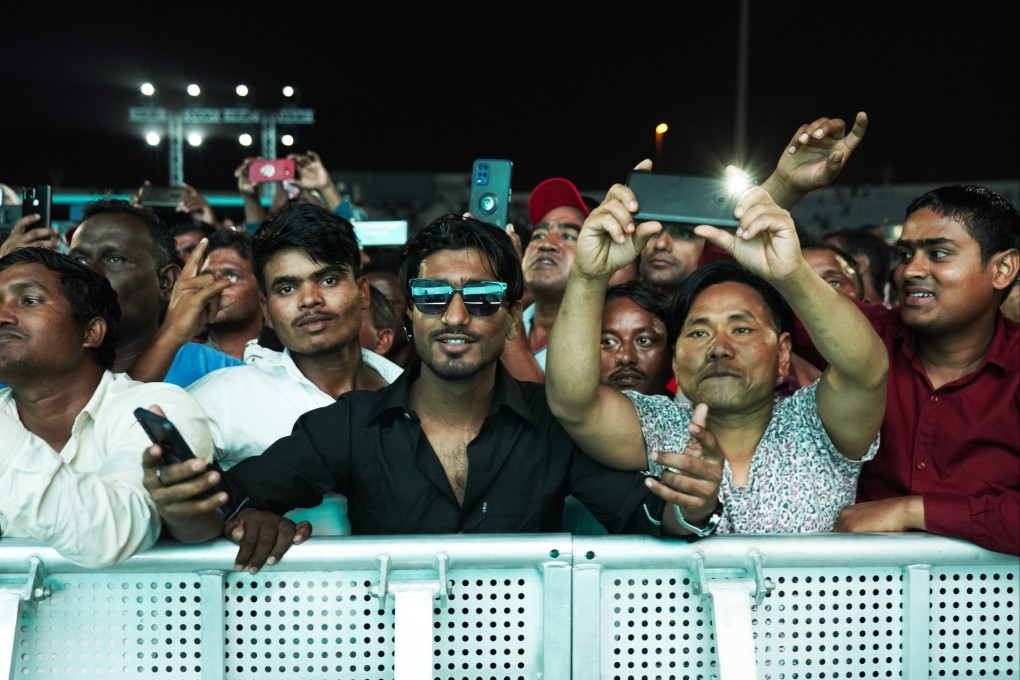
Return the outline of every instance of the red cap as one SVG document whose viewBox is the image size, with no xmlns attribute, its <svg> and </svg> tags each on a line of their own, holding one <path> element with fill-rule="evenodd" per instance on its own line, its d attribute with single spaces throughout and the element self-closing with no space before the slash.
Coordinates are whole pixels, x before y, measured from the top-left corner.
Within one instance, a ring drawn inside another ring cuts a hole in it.
<svg viewBox="0 0 1020 680">
<path fill-rule="evenodd" d="M 563 178 L 550 178 L 537 185 L 531 194 L 529 201 L 529 212 L 532 225 L 539 223 L 546 214 L 557 207 L 566 206 L 578 208 L 587 217 L 590 211 L 574 184 Z"/>
</svg>

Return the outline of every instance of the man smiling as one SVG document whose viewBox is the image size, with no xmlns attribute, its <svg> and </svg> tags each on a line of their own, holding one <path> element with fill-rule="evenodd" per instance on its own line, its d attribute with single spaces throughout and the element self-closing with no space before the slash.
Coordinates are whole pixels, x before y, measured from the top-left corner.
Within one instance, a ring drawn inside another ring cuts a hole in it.
<svg viewBox="0 0 1020 680">
<path fill-rule="evenodd" d="M 205 500 L 200 498 L 221 475 L 178 465 L 161 466 L 156 446 L 143 456 L 148 488 L 175 536 L 192 542 L 210 539 L 222 533 L 242 543 L 235 566 L 255 570 L 280 558 L 292 542 L 300 542 L 311 533 L 308 524 L 294 525 L 276 515 L 298 507 L 315 506 L 329 490 L 347 495 L 353 534 L 400 534 L 482 532 L 561 532 L 564 500 L 572 492 L 612 531 L 657 531 L 646 520 L 642 504 L 653 501 L 638 474 L 613 471 L 594 462 L 577 447 L 549 411 L 542 384 L 514 380 L 500 362 L 505 343 L 517 334 L 524 280 L 511 236 L 491 224 L 447 214 L 414 235 L 402 252 L 401 277 L 418 358 L 394 383 L 375 392 L 349 391 L 334 403 L 307 413 L 298 420 L 291 435 L 276 442 L 262 455 L 246 459 L 222 476 L 236 502 L 249 497 L 251 506 L 238 514 L 239 527 L 227 525 L 214 509 L 228 501 L 227 492 Z M 157 468 L 166 487 L 154 483 Z"/>
</svg>

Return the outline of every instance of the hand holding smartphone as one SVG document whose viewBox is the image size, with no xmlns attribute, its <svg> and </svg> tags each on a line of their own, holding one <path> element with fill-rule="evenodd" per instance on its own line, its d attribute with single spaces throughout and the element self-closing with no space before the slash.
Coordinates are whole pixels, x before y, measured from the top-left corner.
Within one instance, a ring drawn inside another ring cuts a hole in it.
<svg viewBox="0 0 1020 680">
<path fill-rule="evenodd" d="M 51 224 L 52 190 L 51 185 L 24 186 L 22 197 L 22 215 L 25 216 L 33 214 L 38 214 L 42 218 L 36 224 L 34 228 L 43 227 L 49 228 Z"/>
</svg>

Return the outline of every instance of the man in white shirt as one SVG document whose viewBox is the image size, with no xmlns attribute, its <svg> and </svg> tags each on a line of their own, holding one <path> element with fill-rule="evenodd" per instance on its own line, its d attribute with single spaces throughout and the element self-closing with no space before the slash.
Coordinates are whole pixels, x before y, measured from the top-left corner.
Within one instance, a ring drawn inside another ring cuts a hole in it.
<svg viewBox="0 0 1020 680">
<path fill-rule="evenodd" d="M 310 203 L 295 203 L 272 215 L 255 233 L 252 245 L 253 269 L 262 293 L 262 308 L 267 322 L 286 349 L 281 353 L 250 343 L 245 352 L 246 365 L 220 369 L 195 382 L 188 389 L 209 415 L 218 462 L 223 469 L 264 451 L 278 439 L 290 434 L 296 418 L 308 411 L 334 402 L 340 395 L 351 390 L 375 390 L 394 381 L 402 372 L 401 367 L 360 345 L 359 337 L 363 311 L 369 305 L 368 282 L 360 273 L 360 254 L 354 228 L 347 220 Z M 345 498 L 331 494 L 319 508 L 296 511 L 287 516 L 296 521 L 307 520 L 314 524 L 316 535 L 349 535 Z"/>
<path fill-rule="evenodd" d="M 115 293 L 107 279 L 60 253 L 42 248 L 23 248 L 0 259 L 0 381 L 8 385 L 0 393 L 0 536 L 42 541 L 75 563 L 99 569 L 114 564 L 151 545 L 159 537 L 160 519 L 154 504 L 142 485 L 139 450 L 150 442 L 133 415 L 134 408 L 159 404 L 180 429 L 197 456 L 211 461 L 212 449 L 207 422 L 198 404 L 182 388 L 164 383 L 139 383 L 123 373 L 112 373 L 120 313 Z"/>
</svg>

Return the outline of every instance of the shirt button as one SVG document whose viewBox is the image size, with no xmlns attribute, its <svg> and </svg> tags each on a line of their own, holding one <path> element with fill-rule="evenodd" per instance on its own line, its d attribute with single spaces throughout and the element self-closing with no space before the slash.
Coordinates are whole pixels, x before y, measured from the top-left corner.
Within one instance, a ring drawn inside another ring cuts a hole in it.
<svg viewBox="0 0 1020 680">
<path fill-rule="evenodd" d="M 938 402 L 939 398 L 937 394 L 932 394 L 930 398 L 930 401 L 933 403 Z"/>
<path fill-rule="evenodd" d="M 925 470 L 926 468 L 926 463 L 922 462 L 919 462 L 916 467 L 920 470 Z"/>
</svg>

